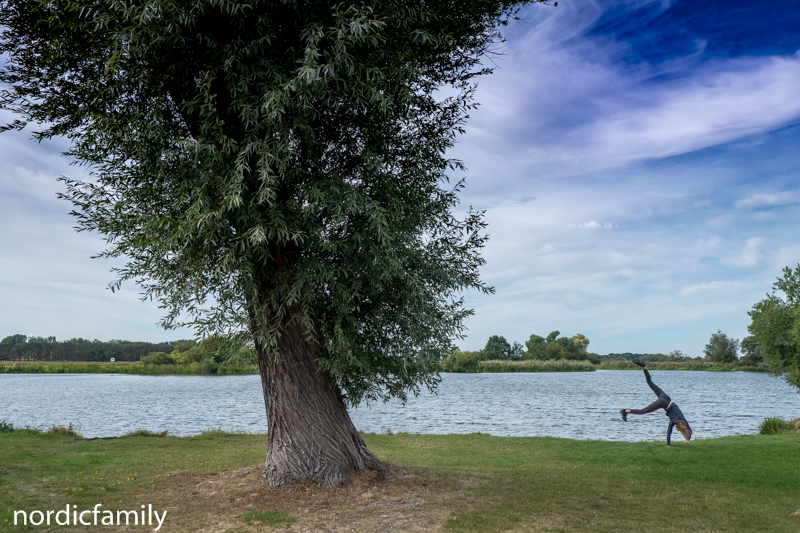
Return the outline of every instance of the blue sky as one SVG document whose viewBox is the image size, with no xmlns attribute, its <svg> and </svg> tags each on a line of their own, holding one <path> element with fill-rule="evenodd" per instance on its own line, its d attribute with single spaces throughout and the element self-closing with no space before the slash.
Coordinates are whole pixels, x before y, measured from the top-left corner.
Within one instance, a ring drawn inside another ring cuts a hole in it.
<svg viewBox="0 0 800 533">
<path fill-rule="evenodd" d="M 523 20 L 508 27 L 495 74 L 480 80 L 477 96 L 480 103 L 452 154 L 469 167 L 462 205 L 485 209 L 491 238 L 482 275 L 497 290 L 493 296 L 466 293 L 466 302 L 476 310 L 461 348 L 478 350 L 493 333 L 520 341 L 558 329 L 564 334 L 585 333 L 594 352 L 667 352 L 677 349 L 696 357 L 717 328 L 737 338 L 745 336 L 750 306 L 764 297 L 783 267 L 800 262 L 800 93 L 800 11 L 793 2 L 588 1 L 560 0 L 558 7 L 532 6 L 521 13 Z M 84 171 L 59 158 L 63 140 L 38 145 L 24 132 L 0 135 L 0 308 L 0 336 L 11 334 L 157 341 L 190 336 L 190 332 L 165 332 L 154 325 L 160 315 L 156 303 L 140 303 L 135 285 L 114 294 L 104 288 L 111 279 L 109 262 L 89 259 L 103 244 L 100 236 L 74 233 L 67 203 L 55 199 L 58 175 L 81 176 Z"/>
</svg>

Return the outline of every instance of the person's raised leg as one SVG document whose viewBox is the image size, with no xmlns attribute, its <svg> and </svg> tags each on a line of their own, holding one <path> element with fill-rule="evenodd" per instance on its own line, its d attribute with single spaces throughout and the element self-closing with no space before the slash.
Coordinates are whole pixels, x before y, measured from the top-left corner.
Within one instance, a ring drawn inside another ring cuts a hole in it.
<svg viewBox="0 0 800 533">
<path fill-rule="evenodd" d="M 642 409 L 626 409 L 624 410 L 626 414 L 635 414 L 639 415 L 652 413 L 658 409 L 668 407 L 670 399 L 666 398 L 660 396 L 656 401 L 646 407 Z"/>
<path fill-rule="evenodd" d="M 669 396 L 665 393 L 656 385 L 652 382 L 651 377 L 647 369 L 643 367 L 643 371 L 645 375 L 647 384 L 656 395 L 660 398 L 664 397 L 667 398 L 667 404 L 669 401 Z"/>
<path fill-rule="evenodd" d="M 667 405 L 670 399 L 668 395 L 661 389 L 656 385 L 652 381 L 651 377 L 646 367 L 646 363 L 645 363 L 638 359 L 634 359 L 632 362 L 642 367 L 646 380 L 647 384 L 656 395 L 656 396 L 660 398 L 665 397 L 667 400 Z"/>
<path fill-rule="evenodd" d="M 647 383 L 653 391 L 658 397 L 656 401 L 642 409 L 622 409 L 620 412 L 624 421 L 627 421 L 627 414 L 647 414 L 653 412 L 658 409 L 662 408 L 666 409 L 671 401 L 668 395 L 652 382 L 650 375 L 646 368 L 646 364 L 635 358 L 632 362 L 642 367 L 644 372 Z"/>
</svg>

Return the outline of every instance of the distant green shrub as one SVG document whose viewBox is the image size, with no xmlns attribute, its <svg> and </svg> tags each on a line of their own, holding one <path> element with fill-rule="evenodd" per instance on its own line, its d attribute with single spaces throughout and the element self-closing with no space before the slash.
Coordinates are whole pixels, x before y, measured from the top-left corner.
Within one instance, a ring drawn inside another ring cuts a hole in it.
<svg viewBox="0 0 800 533">
<path fill-rule="evenodd" d="M 761 372 L 765 373 L 769 372 L 769 366 L 767 362 L 763 361 L 751 364 L 749 364 L 748 359 L 741 358 L 737 366 L 738 370 L 744 371 Z"/>
<path fill-rule="evenodd" d="M 0 420 L 0 433 L 10 433 L 14 431 L 14 427 L 12 422 L 7 422 L 4 420 Z"/>
<path fill-rule="evenodd" d="M 769 417 L 761 421 L 759 434 L 764 435 L 770 435 L 790 433 L 790 432 L 797 431 L 796 421 L 790 421 L 777 417 Z"/>
<path fill-rule="evenodd" d="M 232 366 L 237 367 L 256 365 L 257 359 L 254 346 L 235 338 L 214 335 L 205 338 L 197 344 L 181 351 L 177 345 L 175 351 L 169 355 L 179 364 L 191 364 L 196 363 L 201 365 L 208 362 L 212 362 L 224 367 Z M 185 344 L 180 347 L 185 349 Z"/>
<path fill-rule="evenodd" d="M 71 423 L 66 427 L 53 425 L 50 429 L 48 429 L 45 433 L 49 435 L 64 436 L 72 437 L 77 438 L 84 438 L 75 431 Z"/>
<path fill-rule="evenodd" d="M 174 352 L 171 354 L 178 364 L 184 364 L 201 363 L 205 354 L 202 345 L 196 345 L 183 352 Z"/>
<path fill-rule="evenodd" d="M 168 436 L 168 431 L 157 432 L 153 432 L 148 430 L 142 429 L 138 429 L 140 430 L 135 430 L 122 435 L 122 438 L 127 437 L 164 437 Z"/>
<path fill-rule="evenodd" d="M 154 352 L 150 354 L 141 358 L 141 363 L 146 366 L 153 365 L 175 365 L 175 360 L 167 354 L 162 352 Z"/>
<path fill-rule="evenodd" d="M 480 360 L 480 352 L 456 351 L 453 355 L 453 364 L 452 371 L 457 372 L 474 372 L 477 370 Z"/>
<path fill-rule="evenodd" d="M 202 364 L 202 368 L 204 372 L 212 374 L 216 374 L 221 366 L 212 361 L 208 361 Z"/>
</svg>

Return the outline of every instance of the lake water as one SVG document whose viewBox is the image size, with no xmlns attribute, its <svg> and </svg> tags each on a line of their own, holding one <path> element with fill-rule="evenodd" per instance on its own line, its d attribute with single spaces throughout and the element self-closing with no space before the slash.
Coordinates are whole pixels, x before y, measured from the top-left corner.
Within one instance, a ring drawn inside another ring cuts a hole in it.
<svg viewBox="0 0 800 533">
<path fill-rule="evenodd" d="M 621 408 L 641 408 L 655 400 L 640 371 L 608 370 L 584 373 L 443 374 L 437 395 L 425 393 L 403 405 L 396 401 L 351 409 L 353 422 L 360 431 L 379 433 L 384 431 L 439 434 L 480 432 L 502 436 L 550 436 L 583 439 L 640 441 L 663 439 L 668 422 L 663 410 L 644 416 L 629 415 L 627 424 L 618 415 Z M 189 435 L 218 427 L 229 431 L 266 432 L 266 420 L 259 376 L 144 376 L 89 374 L 1 374 L 0 379 L 0 418 L 19 426 L 45 427 L 72 423 L 84 437 L 117 436 L 136 429 L 166 430 L 175 435 Z M 764 374 L 743 372 L 653 371 L 652 378 L 682 408 L 698 439 L 757 432 L 760 421 L 767 416 L 800 417 L 800 394 L 782 380 Z"/>
</svg>

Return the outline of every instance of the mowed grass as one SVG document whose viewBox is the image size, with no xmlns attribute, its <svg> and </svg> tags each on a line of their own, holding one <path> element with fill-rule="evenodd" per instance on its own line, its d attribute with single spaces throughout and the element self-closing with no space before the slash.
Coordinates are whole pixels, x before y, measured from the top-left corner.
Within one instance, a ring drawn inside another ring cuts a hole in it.
<svg viewBox="0 0 800 533">
<path fill-rule="evenodd" d="M 99 502 L 103 502 L 103 510 L 139 510 L 141 504 L 152 504 L 160 513 L 167 506 L 170 515 L 181 514 L 181 502 L 164 498 L 177 485 L 181 486 L 182 497 L 190 498 L 194 488 L 191 480 L 203 476 L 217 476 L 220 472 L 234 470 L 257 463 L 264 454 L 258 448 L 259 441 L 265 442 L 265 438 L 252 435 L 233 435 L 212 431 L 196 437 L 131 437 L 90 440 L 16 430 L 12 433 L 0 433 L 0 527 L 14 524 L 13 510 L 63 510 L 67 504 L 76 505 L 78 510 L 89 509 Z M 21 530 L 36 530 L 44 527 L 17 527 Z M 97 530 L 110 531 L 115 528 L 104 527 Z"/>
<path fill-rule="evenodd" d="M 394 439 L 370 438 L 369 443 L 387 461 L 411 464 L 440 491 L 453 493 L 444 503 L 452 513 L 445 529 L 456 531 L 497 531 L 508 530 L 587 531 L 800 531 L 800 518 L 790 515 L 800 509 L 800 447 L 796 433 L 777 437 L 754 435 L 695 441 L 687 445 L 680 443 L 668 448 L 663 442 L 621 443 L 544 438 L 499 438 L 481 435 L 420 437 L 398 435 Z"/>
<path fill-rule="evenodd" d="M 145 503 L 168 514 L 162 531 L 221 531 L 229 533 L 264 531 L 634 531 L 799 531 L 800 517 L 791 515 L 800 509 L 800 444 L 798 434 L 741 436 L 673 444 L 669 449 L 661 442 L 627 443 L 541 438 L 494 437 L 486 435 L 364 435 L 367 444 L 390 469 L 386 474 L 370 474 L 356 477 L 352 488 L 331 491 L 310 485 L 280 489 L 258 485 L 259 469 L 266 453 L 265 435 L 232 435 L 213 432 L 195 437 L 132 437 L 91 440 L 18 432 L 0 434 L 0 527 L 13 524 L 13 510 L 59 510 L 69 504 L 85 510 L 102 501 L 104 510 L 133 509 Z M 10 526 L 12 530 L 37 530 L 43 527 Z M 88 528 L 83 530 L 114 531 L 113 527 Z"/>
</svg>

